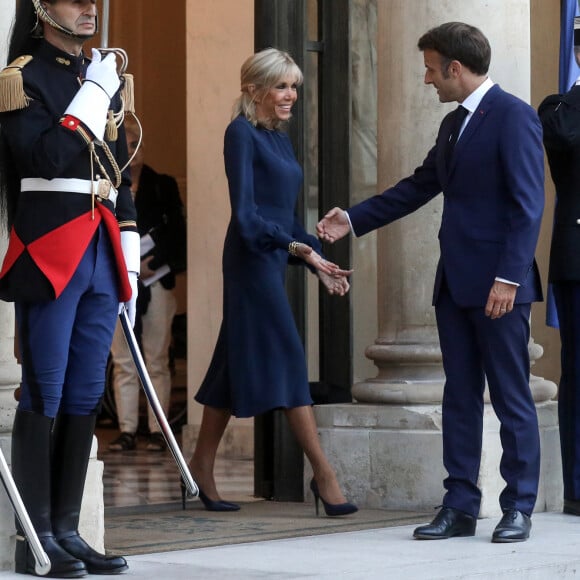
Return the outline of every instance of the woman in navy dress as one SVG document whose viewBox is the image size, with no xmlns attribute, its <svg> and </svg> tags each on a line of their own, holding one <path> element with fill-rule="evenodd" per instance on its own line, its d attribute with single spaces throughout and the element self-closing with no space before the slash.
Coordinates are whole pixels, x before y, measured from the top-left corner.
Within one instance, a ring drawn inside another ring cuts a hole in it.
<svg viewBox="0 0 580 580">
<path fill-rule="evenodd" d="M 314 476 L 311 486 L 316 499 L 321 498 L 328 515 L 344 515 L 356 511 L 356 506 L 346 502 L 335 475 L 320 445 L 310 395 L 304 350 L 285 291 L 285 274 L 288 263 L 304 264 L 317 275 L 331 294 L 344 295 L 349 289 L 348 275 L 352 272 L 343 270 L 321 257 L 319 240 L 307 234 L 295 215 L 295 205 L 302 181 L 302 171 L 296 160 L 289 137 L 279 128 L 291 117 L 291 109 L 297 98 L 297 87 L 302 81 L 302 73 L 288 54 L 275 49 L 265 49 L 246 60 L 241 69 L 241 94 L 234 107 L 234 117 L 225 133 L 224 156 L 232 213 L 223 251 L 223 321 L 209 370 L 195 398 L 204 406 L 202 423 L 191 465 L 193 474 L 201 490 L 200 497 L 208 510 L 231 511 L 239 509 L 238 505 L 220 500 L 216 487 L 213 472 L 217 449 L 230 417 L 250 417 L 280 408 L 284 410 L 294 433 L 312 465 Z"/>
</svg>

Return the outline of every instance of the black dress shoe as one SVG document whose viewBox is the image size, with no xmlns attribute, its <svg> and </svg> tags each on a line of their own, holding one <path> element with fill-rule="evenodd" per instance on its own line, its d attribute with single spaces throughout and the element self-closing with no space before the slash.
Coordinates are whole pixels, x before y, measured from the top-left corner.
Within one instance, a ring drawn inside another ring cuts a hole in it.
<svg viewBox="0 0 580 580">
<path fill-rule="evenodd" d="M 510 509 L 505 511 L 503 516 L 493 533 L 492 538 L 492 542 L 497 543 L 502 543 L 519 542 L 527 540 L 529 536 L 531 528 L 531 518 L 527 515 L 515 509 Z"/>
<path fill-rule="evenodd" d="M 580 516 L 580 500 L 564 499 L 563 513 L 578 516 Z"/>
<path fill-rule="evenodd" d="M 440 539 L 445 539 L 456 536 L 471 536 L 475 535 L 476 521 L 475 517 L 459 510 L 448 507 L 442 507 L 437 515 L 430 524 L 418 527 L 414 530 L 413 537 L 417 539 L 433 540 Z"/>
</svg>

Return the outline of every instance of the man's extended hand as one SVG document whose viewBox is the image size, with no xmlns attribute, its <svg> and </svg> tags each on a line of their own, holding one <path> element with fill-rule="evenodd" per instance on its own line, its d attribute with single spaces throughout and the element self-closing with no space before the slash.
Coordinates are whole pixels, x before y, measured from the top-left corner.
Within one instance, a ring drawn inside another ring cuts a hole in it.
<svg viewBox="0 0 580 580">
<path fill-rule="evenodd" d="M 320 239 L 332 243 L 342 238 L 350 233 L 350 224 L 345 211 L 340 208 L 336 207 L 328 212 L 317 225 L 316 228 L 317 233 Z"/>
</svg>

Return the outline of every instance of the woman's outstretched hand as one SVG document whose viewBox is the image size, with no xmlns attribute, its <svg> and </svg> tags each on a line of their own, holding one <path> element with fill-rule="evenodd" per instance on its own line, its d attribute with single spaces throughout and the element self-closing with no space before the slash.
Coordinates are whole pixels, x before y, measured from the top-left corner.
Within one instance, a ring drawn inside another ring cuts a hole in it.
<svg viewBox="0 0 580 580">
<path fill-rule="evenodd" d="M 321 271 L 318 271 L 318 276 L 321 282 L 325 287 L 330 295 L 336 295 L 343 296 L 350 290 L 350 285 L 347 276 L 331 276 Z"/>
<path fill-rule="evenodd" d="M 321 256 L 309 246 L 307 244 L 297 243 L 295 247 L 296 256 L 303 259 L 307 263 L 313 267 L 319 272 L 321 272 L 333 277 L 346 277 L 352 274 L 353 270 L 343 270 L 337 265 L 325 259 Z"/>
</svg>

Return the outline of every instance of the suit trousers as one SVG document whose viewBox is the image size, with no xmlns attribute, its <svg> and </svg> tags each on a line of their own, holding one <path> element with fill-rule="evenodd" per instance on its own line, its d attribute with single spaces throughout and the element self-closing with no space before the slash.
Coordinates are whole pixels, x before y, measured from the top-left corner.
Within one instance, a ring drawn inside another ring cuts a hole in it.
<svg viewBox="0 0 580 580">
<path fill-rule="evenodd" d="M 558 394 L 558 409 L 563 475 L 564 499 L 580 500 L 580 282 L 572 281 L 565 281 L 552 284 L 558 315 L 559 326 L 561 341 L 561 375 Z"/>
<path fill-rule="evenodd" d="M 168 414 L 171 388 L 171 378 L 168 352 L 171 340 L 171 328 L 176 309 L 176 301 L 172 290 L 166 290 L 158 280 L 150 286 L 151 298 L 146 313 L 141 317 L 142 326 L 141 343 L 143 357 L 152 382 L 165 415 Z M 141 383 L 135 366 L 119 322 L 115 331 L 111 350 L 114 366 L 113 374 L 115 398 L 120 431 L 136 434 L 139 422 L 139 399 Z M 160 428 L 149 405 L 148 407 L 148 425 L 150 432 L 159 432 Z"/>
<path fill-rule="evenodd" d="M 449 476 L 443 481 L 446 493 L 442 504 L 478 517 L 482 494 L 477 485 L 481 457 L 484 407 L 483 396 L 487 378 L 491 402 L 501 424 L 500 433 L 502 452 L 500 472 L 506 484 L 498 499 L 502 510 L 515 508 L 529 515 L 533 510 L 537 495 L 540 464 L 539 433 L 537 415 L 529 384 L 530 363 L 528 349 L 530 304 L 516 304 L 512 312 L 493 320 L 486 316 L 483 307 L 461 308 L 454 303 L 447 287 L 444 283 L 436 303 L 436 316 L 446 378 L 442 407 L 443 419 L 443 462 Z"/>
</svg>

